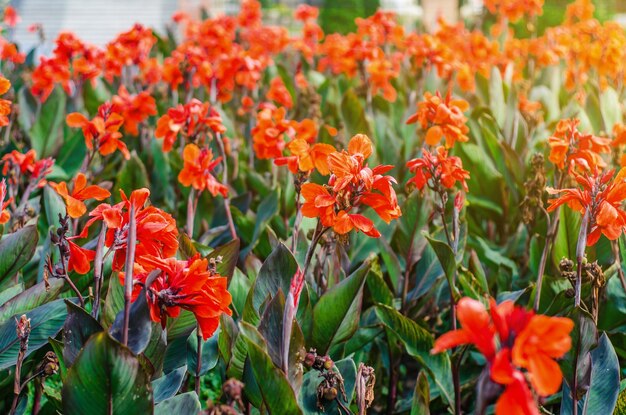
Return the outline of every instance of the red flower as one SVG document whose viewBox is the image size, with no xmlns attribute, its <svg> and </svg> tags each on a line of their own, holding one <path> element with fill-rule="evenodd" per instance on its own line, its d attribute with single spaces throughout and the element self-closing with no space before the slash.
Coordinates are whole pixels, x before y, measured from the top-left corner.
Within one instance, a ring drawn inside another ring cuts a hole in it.
<svg viewBox="0 0 626 415">
<path fill-rule="evenodd" d="M 155 134 L 156 138 L 163 138 L 163 151 L 170 152 L 179 134 L 181 134 L 187 140 L 193 140 L 205 133 L 213 132 L 222 134 L 227 131 L 223 124 L 219 112 L 207 103 L 203 103 L 193 98 L 189 103 L 169 109 L 167 113 L 158 119 Z"/>
<path fill-rule="evenodd" d="M 66 201 L 67 212 L 70 217 L 75 218 L 81 217 L 87 211 L 84 201 L 89 199 L 104 200 L 110 196 L 110 192 L 96 185 L 87 186 L 87 180 L 85 175 L 79 172 L 74 180 L 74 184 L 73 189 L 70 194 L 66 183 L 64 182 L 57 184 L 53 182 L 49 182 L 50 186 Z"/>
<path fill-rule="evenodd" d="M 587 246 L 593 246 L 603 233 L 610 240 L 616 240 L 621 234 L 626 223 L 626 213 L 621 206 L 626 197 L 626 168 L 622 168 L 612 181 L 613 170 L 600 174 L 596 172 L 592 175 L 581 176 L 575 174 L 575 178 L 581 188 L 554 189 L 547 188 L 548 193 L 554 195 L 561 195 L 557 198 L 549 200 L 548 213 L 554 210 L 559 206 L 566 204 L 572 209 L 584 215 L 589 210 L 589 222 L 587 242 Z"/>
<path fill-rule="evenodd" d="M 213 154 L 211 150 L 205 148 L 201 149 L 194 144 L 187 144 L 183 152 L 183 156 L 184 166 L 178 176 L 179 182 L 186 187 L 191 186 L 199 191 L 208 190 L 214 197 L 220 194 L 225 198 L 228 193 L 228 188 L 221 183 L 213 176 L 212 171 L 221 163 L 221 156 L 213 160 Z"/>
<path fill-rule="evenodd" d="M 230 308 L 231 296 L 227 289 L 227 279 L 208 269 L 208 260 L 197 256 L 185 261 L 169 258 L 165 259 L 148 255 L 144 260 L 145 272 L 135 276 L 137 282 L 144 284 L 150 270 L 161 270 L 160 274 L 149 287 L 146 296 L 150 309 L 151 319 L 156 322 L 161 322 L 163 328 L 165 328 L 167 317 L 178 317 L 181 308 L 191 311 L 195 316 L 199 325 L 204 341 L 212 336 L 218 327 L 221 314 L 232 315 Z M 123 281 L 124 275 L 119 277 Z"/>
<path fill-rule="evenodd" d="M 32 149 L 23 154 L 15 150 L 10 153 L 4 155 L 1 160 L 4 163 L 2 173 L 5 176 L 10 176 L 10 183 L 16 183 L 20 176 L 24 175 L 28 175 L 30 180 L 38 188 L 45 186 L 46 182 L 45 178 L 51 171 L 55 160 L 51 158 L 36 160 L 36 152 Z M 13 174 L 9 175 L 9 170 L 13 170 Z"/>
<path fill-rule="evenodd" d="M 113 96 L 112 101 L 124 119 L 124 128 L 127 133 L 134 135 L 139 135 L 138 125 L 146 120 L 150 116 L 157 114 L 156 101 L 147 91 L 143 91 L 137 94 L 131 95 L 123 84 L 118 91 L 118 95 Z"/>
<path fill-rule="evenodd" d="M 266 99 L 275 101 L 278 104 L 288 109 L 291 109 L 293 105 L 293 101 L 291 96 L 282 79 L 278 76 L 271 80 L 270 84 L 270 88 L 266 95 Z"/>
<path fill-rule="evenodd" d="M 21 17 L 18 15 L 16 9 L 11 6 L 6 6 L 4 9 L 4 23 L 9 27 L 14 27 L 21 21 Z"/>
<path fill-rule="evenodd" d="M 69 251 L 68 270 L 67 268 L 68 273 L 74 271 L 79 274 L 83 275 L 88 273 L 90 269 L 90 263 L 94 260 L 95 256 L 95 251 L 83 248 L 79 246 L 73 242 L 68 240 Z"/>
<path fill-rule="evenodd" d="M 68 126 L 82 129 L 84 135 L 86 147 L 90 150 L 94 150 L 94 147 L 103 156 L 109 155 L 118 150 L 123 154 L 126 159 L 130 159 L 130 154 L 126 145 L 121 139 L 123 135 L 118 131 L 124 122 L 124 118 L 118 113 L 116 108 L 110 103 L 105 103 L 99 107 L 97 116 L 92 119 L 91 121 L 81 114 L 76 112 L 67 115 L 66 120 Z"/>
<path fill-rule="evenodd" d="M 539 414 L 534 397 L 526 381 L 525 370 L 536 393 L 540 396 L 547 396 L 557 392 L 562 382 L 562 373 L 554 359 L 561 358 L 571 347 L 570 333 L 574 326 L 573 321 L 567 318 L 536 315 L 532 312 L 516 306 L 509 300 L 498 305 L 490 298 L 490 314 L 480 301 L 465 297 L 458 301 L 457 312 L 461 328 L 444 334 L 435 341 L 432 353 L 437 353 L 461 345 L 473 344 L 487 359 L 491 380 L 506 387 L 496 404 L 496 415 L 518 414 Z"/>
<path fill-rule="evenodd" d="M 9 125 L 8 115 L 11 113 L 11 102 L 4 99 L 0 99 L 0 127 Z M 4 77 L 0 76 L 0 95 L 4 94 L 11 88 L 11 83 Z"/>
<path fill-rule="evenodd" d="M 6 179 L 3 179 L 0 183 L 0 224 L 4 224 L 8 222 L 10 218 L 10 214 L 7 209 L 12 201 L 12 197 L 5 201 L 7 194 Z"/>
<path fill-rule="evenodd" d="M 329 155 L 328 162 L 331 173 L 327 186 L 310 183 L 303 184 L 301 192 L 305 200 L 302 206 L 302 214 L 306 217 L 317 217 L 323 226 L 330 227 L 338 234 L 346 234 L 355 229 L 362 232 L 371 237 L 379 237 L 380 234 L 370 219 L 362 215 L 352 212 L 362 206 L 369 206 L 387 223 L 401 216 L 401 211 L 398 205 L 397 198 L 392 186 L 396 182 L 393 177 L 383 175 L 394 166 L 378 166 L 372 169 L 364 165 L 364 160 L 372 154 L 372 144 L 367 136 L 358 134 L 350 140 L 347 152 L 334 152 Z"/>
<path fill-rule="evenodd" d="M 432 179 L 432 186 L 436 186 L 441 185 L 446 188 L 450 189 L 454 187 L 457 182 L 461 184 L 464 190 L 468 192 L 466 181 L 470 176 L 468 171 L 462 168 L 462 160 L 458 157 L 452 156 L 448 156 L 448 152 L 442 145 L 436 148 L 436 155 L 423 148 L 423 157 L 414 159 L 407 162 L 407 166 L 411 172 L 416 174 L 408 183 L 414 183 L 420 191 Z"/>
<path fill-rule="evenodd" d="M 286 109 L 281 107 L 277 109 L 271 105 L 261 110 L 257 115 L 257 124 L 252 130 L 253 148 L 258 159 L 271 159 L 280 158 L 285 147 L 284 134 L 290 130 L 291 124 L 285 117 Z"/>
</svg>

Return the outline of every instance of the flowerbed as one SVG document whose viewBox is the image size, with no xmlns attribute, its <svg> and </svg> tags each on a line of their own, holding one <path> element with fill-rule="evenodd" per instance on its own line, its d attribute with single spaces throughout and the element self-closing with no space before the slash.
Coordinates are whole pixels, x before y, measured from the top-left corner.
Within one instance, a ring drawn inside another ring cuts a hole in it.
<svg viewBox="0 0 626 415">
<path fill-rule="evenodd" d="M 542 1 L 485 1 L 492 27 L 442 23 L 434 34 L 404 30 L 392 13 L 382 11 L 358 21 L 355 34 L 324 34 L 316 23 L 318 9 L 303 5 L 296 10 L 299 33 L 263 24 L 260 3 L 245 0 L 238 15 L 195 20 L 179 12 L 173 19 L 182 35 L 160 34 L 138 24 L 102 48 L 86 44 L 70 32 L 59 34 L 52 55 L 36 59 L 3 38 L 0 114 L 3 179 L 0 183 L 0 392 L 2 413 L 173 413 L 243 414 L 388 413 L 605 414 L 626 409 L 620 383 L 626 340 L 625 224 L 626 174 L 626 127 L 623 123 L 626 34 L 617 23 L 595 21 L 591 2 L 578 0 L 567 7 L 563 24 L 537 34 L 532 23 L 542 11 Z M 529 20 L 530 37 L 517 37 L 512 24 Z M 20 23 L 14 9 L 5 8 L 5 29 Z"/>
</svg>

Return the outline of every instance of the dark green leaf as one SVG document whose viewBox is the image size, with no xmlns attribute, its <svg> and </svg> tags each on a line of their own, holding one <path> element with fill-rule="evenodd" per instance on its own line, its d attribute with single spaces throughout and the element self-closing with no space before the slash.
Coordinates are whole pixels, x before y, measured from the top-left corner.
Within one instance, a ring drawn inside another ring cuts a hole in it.
<svg viewBox="0 0 626 415">
<path fill-rule="evenodd" d="M 429 407 L 430 401 L 430 393 L 428 380 L 426 375 L 424 371 L 420 371 L 416 383 L 413 396 L 410 415 L 429 415 L 430 413 Z"/>
<path fill-rule="evenodd" d="M 615 408 L 620 388 L 620 367 L 617 355 L 606 333 L 603 333 L 598 341 L 598 345 L 595 349 L 591 351 L 591 360 L 592 364 L 591 375 L 591 382 L 584 405 L 584 413 L 589 414 L 612 414 Z"/>
<path fill-rule="evenodd" d="M 150 341 L 152 330 L 152 323 L 149 309 L 146 298 L 145 287 L 140 293 L 135 301 L 131 305 L 130 310 L 128 330 L 128 346 L 133 353 L 138 354 L 144 351 Z M 113 338 L 121 342 L 123 333 L 124 319 L 124 309 L 118 313 L 114 322 L 109 331 Z"/>
<path fill-rule="evenodd" d="M 171 415 L 176 414 L 180 415 L 187 414 L 198 414 L 201 410 L 201 406 L 198 397 L 195 392 L 189 392 L 175 396 L 162 402 L 154 407 L 154 415 Z"/>
<path fill-rule="evenodd" d="M 40 113 L 29 132 L 32 148 L 36 151 L 38 158 L 44 158 L 54 155 L 54 152 L 62 145 L 62 127 L 65 120 L 65 113 L 66 95 L 62 89 L 56 88 L 41 107 Z"/>
<path fill-rule="evenodd" d="M 345 94 L 341 102 L 341 112 L 346 128 L 348 137 L 357 134 L 364 134 L 370 137 L 372 136 L 372 131 L 363 106 L 353 89 L 349 89 Z"/>
<path fill-rule="evenodd" d="M 153 381 L 152 382 L 152 386 L 155 404 L 175 396 L 181 386 L 184 379 L 187 367 L 183 366 Z"/>
<path fill-rule="evenodd" d="M 67 316 L 63 327 L 62 334 L 64 347 L 63 350 L 63 357 L 64 361 L 67 366 L 72 366 L 76 358 L 83 347 L 92 334 L 103 330 L 102 326 L 87 312 L 79 306 L 69 301 L 65 300 L 67 308 Z"/>
<path fill-rule="evenodd" d="M 138 360 L 130 350 L 111 338 L 107 332 L 100 332 L 91 337 L 69 371 L 62 390 L 62 398 L 64 413 L 84 413 L 93 415 L 117 413 L 124 414 L 135 414 L 152 413 L 153 409 L 152 398 L 152 392 L 148 375 Z"/>
<path fill-rule="evenodd" d="M 219 356 L 218 347 L 219 329 L 214 334 L 205 341 L 202 341 L 201 368 L 199 373 L 201 376 L 205 374 L 216 366 Z M 189 373 L 195 376 L 197 373 L 197 349 L 198 341 L 196 328 L 189 336 L 187 343 L 187 366 Z"/>
<path fill-rule="evenodd" d="M 324 412 L 317 408 L 317 388 L 323 379 L 317 370 L 310 370 L 305 374 L 298 398 L 301 407 L 305 415 L 311 415 L 334 414 L 340 413 L 336 401 L 329 402 L 324 400 L 322 403 L 324 407 Z M 349 407 L 354 395 L 357 372 L 355 362 L 351 359 L 345 359 L 336 362 L 334 370 L 339 371 L 344 381 L 344 386 L 346 393 L 347 401 L 344 400 L 340 393 L 338 397 L 346 407 Z"/>
<path fill-rule="evenodd" d="M 35 225 L 29 225 L 17 231 L 6 235 L 0 239 L 0 282 L 15 275 L 19 271 L 28 263 L 33 256 L 38 242 L 38 233 Z"/>
</svg>

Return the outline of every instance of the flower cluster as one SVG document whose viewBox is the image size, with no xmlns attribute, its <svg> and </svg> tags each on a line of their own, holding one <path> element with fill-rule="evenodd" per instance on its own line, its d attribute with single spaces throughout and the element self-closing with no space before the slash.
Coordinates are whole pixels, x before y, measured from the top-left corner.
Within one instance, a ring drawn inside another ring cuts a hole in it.
<svg viewBox="0 0 626 415">
<path fill-rule="evenodd" d="M 387 223 L 401 216 L 401 211 L 398 205 L 396 194 L 392 186 L 395 182 L 394 177 L 383 175 L 394 167 L 382 165 L 370 169 L 364 162 L 372 153 L 372 143 L 366 135 L 356 135 L 349 142 L 348 151 L 334 152 L 328 156 L 328 162 L 331 175 L 326 186 L 313 183 L 307 183 L 302 186 L 302 195 L 305 201 L 302 207 L 302 214 L 307 217 L 318 218 L 323 226 L 331 228 L 339 235 L 346 234 L 354 229 L 372 237 L 379 237 L 380 233 L 375 227 L 372 220 L 358 213 L 353 213 L 362 205 L 369 206 Z"/>
<path fill-rule="evenodd" d="M 549 160 L 562 170 L 566 168 L 569 171 L 576 169 L 583 171 L 592 171 L 606 167 L 606 163 L 602 158 L 601 154 L 607 154 L 611 152 L 611 140 L 607 138 L 599 137 L 589 134 L 583 134 L 578 131 L 579 119 L 567 119 L 558 122 L 555 133 L 548 140 L 550 151 Z"/>
<path fill-rule="evenodd" d="M 462 328 L 444 334 L 435 341 L 432 353 L 438 353 L 462 345 L 472 344 L 481 352 L 487 361 L 490 380 L 505 387 L 496 404 L 496 414 L 501 415 L 518 413 L 531 414 L 538 414 L 537 404 L 528 384 L 527 379 L 537 395 L 545 397 L 555 393 L 559 390 L 562 380 L 562 372 L 555 359 L 561 358 L 571 347 L 570 333 L 574 326 L 573 321 L 567 318 L 539 315 L 515 305 L 508 300 L 498 304 L 491 298 L 489 313 L 480 301 L 465 297 L 458 302 L 457 308 L 458 318 Z"/>
</svg>

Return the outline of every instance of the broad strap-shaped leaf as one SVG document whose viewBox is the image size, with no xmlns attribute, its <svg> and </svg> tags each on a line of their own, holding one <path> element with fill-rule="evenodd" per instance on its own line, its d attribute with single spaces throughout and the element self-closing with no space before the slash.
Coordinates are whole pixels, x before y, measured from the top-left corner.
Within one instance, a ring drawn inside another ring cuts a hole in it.
<svg viewBox="0 0 626 415">
<path fill-rule="evenodd" d="M 149 309 L 146 298 L 145 287 L 140 293 L 136 300 L 130 305 L 130 312 L 128 332 L 128 347 L 136 354 L 143 352 L 147 347 L 151 337 L 152 327 L 152 323 Z M 124 310 L 122 309 L 118 314 L 114 322 L 109 331 L 112 337 L 119 341 L 122 340 L 124 320 Z"/>
<path fill-rule="evenodd" d="M 0 283 L 16 274 L 19 271 L 30 261 L 34 254 L 39 239 L 37 230 L 35 225 L 28 225 L 18 231 L 2 236 L 0 240 Z"/>
<path fill-rule="evenodd" d="M 423 233 L 424 237 L 426 238 L 433 249 L 439 261 L 450 286 L 455 287 L 454 280 L 457 268 L 456 260 L 452 250 L 448 244 L 432 237 L 424 231 Z"/>
<path fill-rule="evenodd" d="M 89 338 L 95 333 L 103 330 L 102 326 L 86 311 L 79 306 L 69 301 L 65 300 L 67 311 L 67 316 L 62 331 L 63 345 L 63 358 L 66 365 L 71 367 L 79 353 Z"/>
<path fill-rule="evenodd" d="M 365 110 L 357 95 L 353 89 L 349 89 L 344 95 L 341 104 L 341 114 L 345 123 L 347 135 L 351 136 L 357 134 L 365 134 L 370 137 L 372 137 L 372 129 L 369 121 L 367 118 Z"/>
<path fill-rule="evenodd" d="M 612 414 L 615 409 L 620 388 L 620 367 L 617 355 L 606 333 L 603 333 L 600 337 L 597 347 L 591 351 L 591 360 L 592 364 L 591 375 L 591 382 L 584 405 L 584 413 L 589 415 L 596 414 Z"/>
<path fill-rule="evenodd" d="M 371 260 L 367 260 L 352 274 L 322 295 L 313 310 L 313 324 L 311 336 L 312 346 L 316 348 L 318 353 L 324 355 L 335 344 L 348 340 L 358 328 L 363 294 L 363 287 L 371 265 Z"/>
<path fill-rule="evenodd" d="M 172 397 L 177 393 L 181 386 L 185 377 L 187 366 L 184 366 L 172 371 L 157 379 L 152 381 L 152 385 L 154 402 L 156 404 Z"/>
<path fill-rule="evenodd" d="M 64 300 L 60 299 L 43 305 L 24 314 L 31 320 L 31 332 L 29 338 L 29 346 L 25 356 L 27 356 L 44 346 L 48 343 L 48 338 L 56 336 L 63 326 L 67 313 L 66 306 Z M 15 318 L 20 318 L 18 313 L 3 323 L 0 327 L 0 370 L 2 370 L 15 365 L 19 350 L 20 343 L 16 335 L 16 325 Z"/>
<path fill-rule="evenodd" d="M 219 357 L 218 342 L 220 330 L 218 329 L 212 336 L 205 341 L 202 341 L 201 367 L 200 374 L 201 376 L 205 374 L 216 366 Z M 195 376 L 197 368 L 197 351 L 198 339 L 196 328 L 189 336 L 187 340 L 187 367 L 190 374 Z"/>
<path fill-rule="evenodd" d="M 62 127 L 65 120 L 65 115 L 66 95 L 62 89 L 57 87 L 42 106 L 39 115 L 28 133 L 33 148 L 36 152 L 38 157 L 42 158 L 54 155 L 55 151 L 62 145 Z"/>
<path fill-rule="evenodd" d="M 37 307 L 54 300 L 62 290 L 65 282 L 61 279 L 50 280 L 50 284 L 47 290 L 43 281 L 27 289 L 9 300 L 0 307 L 0 324 L 6 322 L 14 315 L 27 313 Z"/>
<path fill-rule="evenodd" d="M 429 407 L 430 401 L 430 393 L 428 380 L 426 375 L 424 371 L 420 371 L 416 382 L 411 406 L 411 410 L 410 415 L 429 415 L 430 413 Z"/>
<path fill-rule="evenodd" d="M 230 280 L 232 277 L 238 261 L 240 248 L 240 239 L 236 239 L 218 247 L 209 253 L 205 258 L 216 259 L 221 256 L 221 261 L 217 263 L 216 267 L 219 274 L 226 277 Z"/>
<path fill-rule="evenodd" d="M 126 414 L 149 414 L 153 412 L 153 400 L 149 377 L 139 361 L 130 350 L 113 339 L 108 333 L 103 331 L 92 336 L 89 340 L 69 371 L 62 390 L 63 411 L 67 414 L 78 413 L 91 415 Z"/>
<path fill-rule="evenodd" d="M 194 414 L 198 414 L 201 410 L 201 404 L 195 392 L 189 392 L 175 396 L 166 400 L 155 406 L 154 411 L 154 415 L 173 415 Z"/>
<path fill-rule="evenodd" d="M 427 371 L 430 377 L 440 389 L 443 399 L 449 403 L 453 402 L 454 396 L 452 379 L 451 378 L 451 364 L 450 359 L 447 353 L 443 353 L 432 355 L 430 352 L 434 343 L 434 338 L 427 330 L 394 309 L 383 305 L 378 305 L 376 308 L 376 314 L 383 324 L 397 335 L 403 343 L 408 354 L 417 359 L 424 367 Z"/>
<path fill-rule="evenodd" d="M 246 331 L 245 336 L 249 358 L 249 362 L 261 393 L 263 401 L 267 409 L 270 414 L 294 414 L 292 415 L 303 414 L 297 403 L 295 394 L 286 377 L 282 371 L 274 365 L 266 350 L 265 342 L 262 337 L 254 327 L 242 321 L 241 326 Z"/>
</svg>

